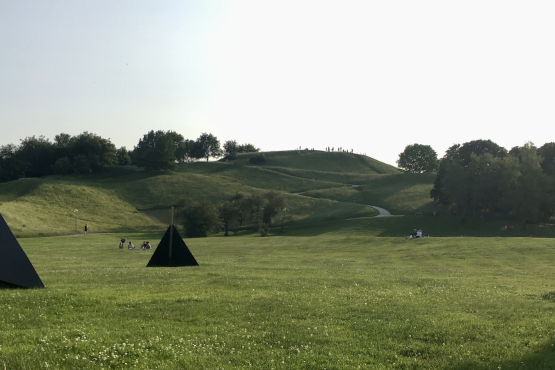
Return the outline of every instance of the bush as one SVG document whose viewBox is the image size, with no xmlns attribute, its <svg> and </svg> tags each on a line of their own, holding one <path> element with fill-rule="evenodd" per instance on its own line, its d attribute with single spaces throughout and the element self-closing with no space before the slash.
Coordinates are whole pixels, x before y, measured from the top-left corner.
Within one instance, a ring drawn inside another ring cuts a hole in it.
<svg viewBox="0 0 555 370">
<path fill-rule="evenodd" d="M 218 210 L 214 205 L 206 201 L 196 202 L 190 199 L 181 200 L 176 206 L 177 210 L 177 216 L 182 219 L 186 237 L 206 237 L 212 232 L 219 223 Z"/>
<path fill-rule="evenodd" d="M 261 153 L 259 153 L 259 154 L 249 159 L 250 164 L 259 165 L 266 163 L 266 157 Z"/>
</svg>

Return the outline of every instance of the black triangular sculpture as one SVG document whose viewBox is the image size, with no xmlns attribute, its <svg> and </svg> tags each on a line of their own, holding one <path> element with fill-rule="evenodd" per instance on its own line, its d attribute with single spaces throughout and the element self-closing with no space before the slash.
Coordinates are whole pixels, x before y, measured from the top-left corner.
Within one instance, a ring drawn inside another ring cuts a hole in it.
<svg viewBox="0 0 555 370">
<path fill-rule="evenodd" d="M 38 288 L 45 288 L 41 280 L 27 256 L 19 244 L 2 216 L 0 214 L 0 287 Z"/>
<path fill-rule="evenodd" d="M 171 225 L 166 232 L 153 254 L 147 266 L 148 267 L 167 267 L 190 266 L 198 266 L 198 263 L 179 234 L 174 225 Z M 170 238 L 171 240 L 171 254 L 170 251 Z"/>
</svg>

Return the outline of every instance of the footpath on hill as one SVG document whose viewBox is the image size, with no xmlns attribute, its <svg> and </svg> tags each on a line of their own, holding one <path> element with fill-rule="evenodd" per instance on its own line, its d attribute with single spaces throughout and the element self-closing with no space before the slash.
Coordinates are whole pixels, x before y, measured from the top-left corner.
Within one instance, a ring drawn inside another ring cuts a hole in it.
<svg viewBox="0 0 555 370">
<path fill-rule="evenodd" d="M 385 209 L 380 207 L 369 205 L 368 206 L 375 209 L 380 213 L 375 217 L 380 217 L 391 216 L 391 213 Z"/>
<path fill-rule="evenodd" d="M 375 209 L 380 213 L 375 217 L 381 217 L 392 216 L 390 212 L 383 208 L 377 206 L 369 205 L 365 205 L 367 206 Z M 297 193 L 293 193 L 293 195 L 304 196 L 305 193 L 308 193 L 306 192 L 299 192 Z M 350 185 L 353 187 L 357 187 L 360 185 Z"/>
</svg>

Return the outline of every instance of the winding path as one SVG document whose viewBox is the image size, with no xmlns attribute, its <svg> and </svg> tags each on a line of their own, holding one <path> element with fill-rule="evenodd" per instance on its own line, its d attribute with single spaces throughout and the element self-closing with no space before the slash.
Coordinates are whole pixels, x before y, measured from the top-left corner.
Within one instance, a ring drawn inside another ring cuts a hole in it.
<svg viewBox="0 0 555 370">
<path fill-rule="evenodd" d="M 383 208 L 375 206 L 369 205 L 368 206 L 375 209 L 380 213 L 375 217 L 381 217 L 392 216 L 391 213 Z"/>
<path fill-rule="evenodd" d="M 390 212 L 383 208 L 377 206 L 367 205 L 369 207 L 373 208 L 379 212 L 379 214 L 375 217 L 383 217 L 392 216 Z M 293 193 L 291 194 L 301 196 L 308 192 L 304 192 Z M 349 185 L 354 188 L 361 186 L 359 185 Z"/>
</svg>

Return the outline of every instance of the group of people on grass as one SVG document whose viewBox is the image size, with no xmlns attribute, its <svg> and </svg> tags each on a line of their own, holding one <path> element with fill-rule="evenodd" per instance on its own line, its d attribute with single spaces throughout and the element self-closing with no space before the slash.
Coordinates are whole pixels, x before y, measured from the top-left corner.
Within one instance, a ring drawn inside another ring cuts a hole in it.
<svg viewBox="0 0 555 370">
<path fill-rule="evenodd" d="M 131 250 L 151 250 L 152 248 L 151 243 L 150 245 L 149 241 L 143 241 L 143 242 L 140 248 L 136 248 L 130 240 L 128 243 L 128 249 Z M 119 248 L 122 249 L 126 240 L 125 239 L 121 239 L 120 241 Z"/>
<path fill-rule="evenodd" d="M 429 235 L 423 235 L 422 229 L 414 229 L 414 231 L 406 237 L 409 238 L 417 238 L 426 237 Z"/>
</svg>

